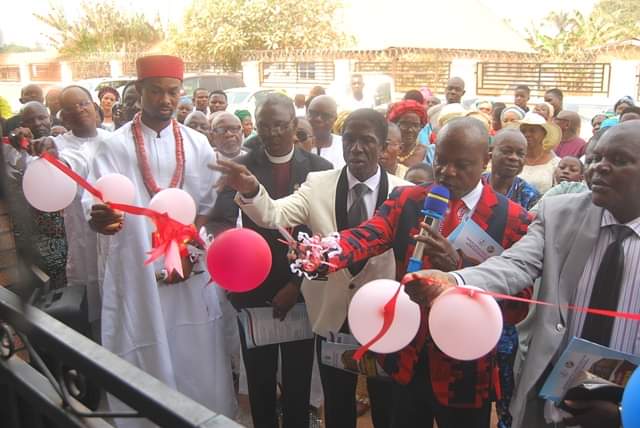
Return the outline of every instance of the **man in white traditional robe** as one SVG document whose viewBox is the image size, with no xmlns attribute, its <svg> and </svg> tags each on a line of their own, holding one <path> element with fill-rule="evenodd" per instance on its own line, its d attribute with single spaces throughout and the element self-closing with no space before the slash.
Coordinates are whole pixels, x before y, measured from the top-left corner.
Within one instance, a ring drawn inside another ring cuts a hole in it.
<svg viewBox="0 0 640 428">
<path fill-rule="evenodd" d="M 63 89 L 60 95 L 61 103 L 61 113 L 66 124 L 70 130 L 54 139 L 59 155 L 73 170 L 84 178 L 88 176 L 91 164 L 99 142 L 106 138 L 111 133 L 96 127 L 96 113 L 90 93 L 83 87 L 71 85 Z M 87 291 L 88 315 L 95 334 L 95 338 L 99 337 L 97 321 L 100 317 L 100 308 L 98 246 L 97 234 L 89 226 L 86 220 L 82 206 L 81 200 L 85 191 L 78 186 L 78 193 L 73 203 L 64 210 L 64 220 L 68 246 L 67 279 L 68 285 L 85 285 Z"/>
<path fill-rule="evenodd" d="M 174 273 L 166 281 L 158 281 L 155 275 L 163 269 L 162 260 L 149 265 L 144 264 L 151 249 L 151 235 L 155 228 L 149 218 L 129 214 L 123 215 L 105 206 L 86 200 L 85 209 L 90 210 L 90 225 L 100 233 L 111 236 L 104 275 L 102 314 L 102 343 L 106 348 L 172 387 L 214 411 L 234 418 L 236 403 L 232 382 L 230 361 L 224 340 L 224 329 L 216 286 L 210 284 L 203 259 L 193 265 L 187 257 L 183 259 L 184 281 Z M 172 117 L 176 109 L 182 84 L 183 64 L 179 58 L 168 56 L 151 56 L 137 59 L 138 79 L 136 87 L 141 96 L 142 112 L 99 145 L 92 166 L 92 179 L 111 173 L 123 174 L 132 180 L 136 189 L 135 205 L 148 208 L 150 200 L 161 188 L 180 187 L 193 197 L 199 214 L 195 224 L 199 228 L 215 201 L 216 194 L 213 187 L 217 177 L 206 165 L 215 162 L 215 155 L 205 136 L 176 122 Z M 133 419 L 117 419 L 119 427 L 149 426 L 145 421 Z M 109 396 L 111 409 L 123 409 L 122 403 Z"/>
</svg>

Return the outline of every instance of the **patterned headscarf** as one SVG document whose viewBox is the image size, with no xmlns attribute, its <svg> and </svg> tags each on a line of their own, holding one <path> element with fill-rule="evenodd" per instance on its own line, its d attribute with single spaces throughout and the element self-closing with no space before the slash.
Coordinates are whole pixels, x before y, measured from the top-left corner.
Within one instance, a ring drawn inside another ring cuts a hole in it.
<svg viewBox="0 0 640 428">
<path fill-rule="evenodd" d="M 395 123 L 399 120 L 401 116 L 405 115 L 407 113 L 413 113 L 417 114 L 420 119 L 421 126 L 424 126 L 427 122 L 427 116 L 426 111 L 424 105 L 421 104 L 414 100 L 403 100 L 398 102 L 391 105 L 388 115 L 388 120 Z"/>
</svg>

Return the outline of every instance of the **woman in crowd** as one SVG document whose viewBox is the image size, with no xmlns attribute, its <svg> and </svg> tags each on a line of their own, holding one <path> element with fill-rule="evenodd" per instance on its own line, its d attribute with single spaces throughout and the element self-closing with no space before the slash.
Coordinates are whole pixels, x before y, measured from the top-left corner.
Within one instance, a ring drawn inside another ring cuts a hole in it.
<svg viewBox="0 0 640 428">
<path fill-rule="evenodd" d="M 497 133 L 494 139 L 491 161 L 491 172 L 484 173 L 482 178 L 483 183 L 491 185 L 493 189 L 520 205 L 524 208 L 528 210 L 540 199 L 541 195 L 534 187 L 518 176 L 522 171 L 524 166 L 527 153 L 527 141 L 521 132 L 516 129 L 503 129 Z"/>
<path fill-rule="evenodd" d="M 541 102 L 537 104 L 536 104 L 534 108 L 534 113 L 536 113 L 546 119 L 544 120 L 550 121 L 554 116 L 554 109 L 552 105 L 550 103 L 546 102 Z"/>
<path fill-rule="evenodd" d="M 296 132 L 294 135 L 294 145 L 303 149 L 307 151 L 307 152 L 311 152 L 315 146 L 313 133 L 311 125 L 306 118 L 298 118 Z"/>
<path fill-rule="evenodd" d="M 486 100 L 479 100 L 474 103 L 474 110 L 479 111 L 489 116 L 491 115 L 493 107 L 491 102 Z"/>
<path fill-rule="evenodd" d="M 584 166 L 578 158 L 571 156 L 565 156 L 560 161 L 554 172 L 554 183 L 557 184 L 564 182 L 582 182 L 584 178 Z"/>
<path fill-rule="evenodd" d="M 254 127 L 251 114 L 248 110 L 237 110 L 233 113 L 240 119 L 243 131 L 243 141 L 245 141 L 249 138 L 255 135 Z"/>
<path fill-rule="evenodd" d="M 615 114 L 619 116 L 626 108 L 635 106 L 635 104 L 633 98 L 629 96 L 625 96 L 621 98 L 614 104 L 613 112 L 614 110 Z"/>
<path fill-rule="evenodd" d="M 556 125 L 546 121 L 543 117 L 536 113 L 530 112 L 520 121 L 520 130 L 527 140 L 527 154 L 525 160 L 525 165 L 522 172 L 519 176 L 532 185 L 542 194 L 552 187 L 553 183 L 554 172 L 560 160 L 552 150 L 559 144 L 562 135 L 560 128 Z"/>
<path fill-rule="evenodd" d="M 515 106 L 511 106 L 504 109 L 500 115 L 501 127 L 504 128 L 508 126 L 515 126 L 518 122 L 524 118 L 525 114 L 524 110 L 519 107 Z"/>
<path fill-rule="evenodd" d="M 404 178 L 408 168 L 404 165 L 398 162 L 398 156 L 401 146 L 401 133 L 399 127 L 393 123 L 389 123 L 386 148 L 379 154 L 379 164 L 385 171 L 400 178 Z"/>
<path fill-rule="evenodd" d="M 100 107 L 103 111 L 104 117 L 102 121 L 102 126 L 104 130 L 110 131 L 114 131 L 116 127 L 115 123 L 112 117 L 112 108 L 115 103 L 120 101 L 120 95 L 116 89 L 108 86 L 101 89 L 98 93 L 98 98 L 100 103 Z"/>
<path fill-rule="evenodd" d="M 388 115 L 388 119 L 399 127 L 401 134 L 401 147 L 398 156 L 399 162 L 408 167 L 424 162 L 426 151 L 426 147 L 418 142 L 418 134 L 422 128 L 427 122 L 427 115 L 423 105 L 413 100 L 403 100 L 392 105 Z"/>
</svg>

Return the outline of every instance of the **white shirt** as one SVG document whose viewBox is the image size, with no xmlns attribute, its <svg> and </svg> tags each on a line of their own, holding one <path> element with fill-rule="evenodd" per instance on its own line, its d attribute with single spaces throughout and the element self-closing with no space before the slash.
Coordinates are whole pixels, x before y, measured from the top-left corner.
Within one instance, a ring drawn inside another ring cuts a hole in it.
<svg viewBox="0 0 640 428">
<path fill-rule="evenodd" d="M 68 249 L 68 254 L 66 272 L 68 285 L 86 285 L 88 306 L 88 314 L 90 323 L 100 318 L 100 305 L 99 282 L 101 275 L 98 240 L 96 232 L 92 231 L 85 216 L 82 204 L 82 199 L 86 192 L 78 186 L 78 193 L 72 204 L 63 211 Z M 68 163 L 72 170 L 86 179 L 89 175 L 93 161 L 97 149 L 102 141 L 112 134 L 98 127 L 96 136 L 85 138 L 75 136 L 72 131 L 67 132 L 54 138 L 61 159 Z"/>
<path fill-rule="evenodd" d="M 340 169 L 345 166 L 346 162 L 345 164 L 343 149 L 342 137 L 336 134 L 332 134 L 332 142 L 330 146 L 321 148 L 317 147 L 314 149 L 314 153 L 320 156 L 332 163 L 334 169 Z"/>
<path fill-rule="evenodd" d="M 636 233 L 623 241 L 622 245 L 625 257 L 624 269 L 617 310 L 623 312 L 640 313 L 640 289 L 637 285 L 640 280 L 640 217 L 630 222 L 625 224 Z M 613 240 L 613 233 L 609 225 L 620 224 L 609 211 L 605 210 L 602 217 L 600 232 L 595 246 L 586 264 L 573 300 L 574 304 L 581 307 L 588 307 L 597 273 L 606 249 Z M 613 325 L 610 347 L 619 351 L 636 354 L 640 354 L 640 324 L 636 321 L 616 318 Z M 580 336 L 587 314 L 573 310 L 567 327 L 570 334 L 566 337 Z"/>
<path fill-rule="evenodd" d="M 368 219 L 373 216 L 376 206 L 380 184 L 381 174 L 381 170 L 379 166 L 376 173 L 363 182 L 369 189 L 363 197 L 367 212 Z M 349 209 L 352 205 L 355 198 L 355 192 L 354 187 L 361 182 L 347 169 L 347 175 L 349 190 L 347 198 L 347 205 Z"/>
<path fill-rule="evenodd" d="M 300 107 L 302 108 L 295 107 L 295 116 L 298 118 L 306 118 L 306 107 Z"/>
<path fill-rule="evenodd" d="M 484 186 L 480 180 L 475 188 L 461 198 L 467 210 L 467 213 L 473 213 L 481 197 Z"/>
</svg>

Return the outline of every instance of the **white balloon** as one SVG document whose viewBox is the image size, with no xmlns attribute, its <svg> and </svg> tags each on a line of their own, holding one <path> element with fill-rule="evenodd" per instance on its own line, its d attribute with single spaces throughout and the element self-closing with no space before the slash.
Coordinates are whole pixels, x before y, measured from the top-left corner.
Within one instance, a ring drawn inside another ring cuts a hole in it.
<svg viewBox="0 0 640 428">
<path fill-rule="evenodd" d="M 29 164 L 25 172 L 22 185 L 24 194 L 29 204 L 40 211 L 49 212 L 55 212 L 67 208 L 73 201 L 77 192 L 77 183 L 45 159 L 40 158 L 33 161 Z"/>
<path fill-rule="evenodd" d="M 168 188 L 157 193 L 150 201 L 149 208 L 161 213 L 167 213 L 169 217 L 177 221 L 186 225 L 194 223 L 196 215 L 196 204 L 192 197 L 184 190 L 176 188 Z"/>
<path fill-rule="evenodd" d="M 460 360 L 474 360 L 482 357 L 490 352 L 497 344 L 502 333 L 503 323 L 501 310 L 494 298 L 485 294 L 477 293 L 470 295 L 466 288 L 481 290 L 476 287 L 465 286 L 451 289 L 439 296 L 433 303 L 429 313 L 429 327 L 432 338 L 441 351 L 453 358 Z"/>
<path fill-rule="evenodd" d="M 101 177 L 96 181 L 95 186 L 102 193 L 104 202 L 108 202 L 131 205 L 134 202 L 136 193 L 134 185 L 128 177 L 117 173 L 110 173 Z"/>
<path fill-rule="evenodd" d="M 385 279 L 378 279 L 370 282 L 362 286 L 354 295 L 348 308 L 348 320 L 351 331 L 359 343 L 364 344 L 368 342 L 378 334 L 383 325 L 383 310 L 385 305 L 394 295 L 400 284 L 396 281 Z M 402 288 L 397 298 L 395 315 L 390 328 L 380 340 L 371 346 L 370 350 L 379 353 L 390 353 L 398 351 L 408 345 L 418 332 L 420 321 L 420 307 L 412 301 Z"/>
</svg>

